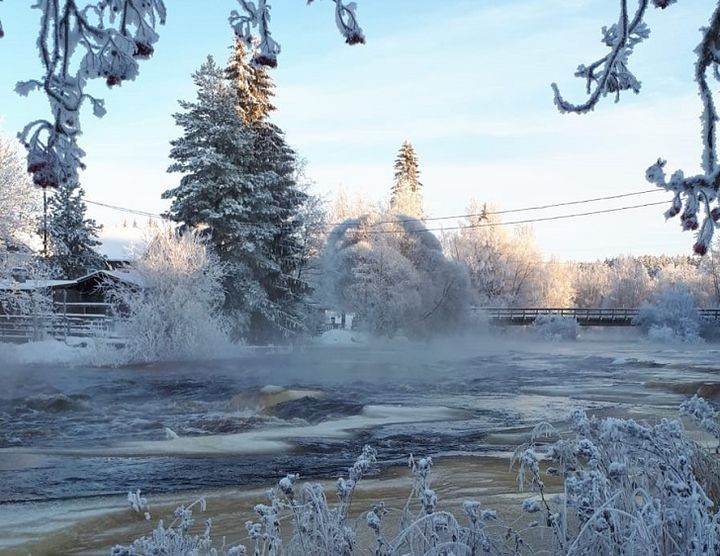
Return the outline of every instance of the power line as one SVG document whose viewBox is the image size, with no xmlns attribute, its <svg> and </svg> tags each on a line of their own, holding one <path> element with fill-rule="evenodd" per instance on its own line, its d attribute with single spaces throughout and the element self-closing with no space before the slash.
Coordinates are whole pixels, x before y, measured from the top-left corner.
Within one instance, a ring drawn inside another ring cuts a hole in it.
<svg viewBox="0 0 720 556">
<path fill-rule="evenodd" d="M 486 211 L 475 214 L 471 213 L 447 216 L 429 217 L 423 221 L 436 221 L 467 218 L 485 218 L 490 215 L 495 215 L 540 210 L 623 198 L 657 192 L 663 192 L 659 188 L 641 191 L 587 199 L 495 211 Z M 409 230 L 409 232 L 424 232 L 457 230 L 486 227 L 514 225 L 564 219 L 629 210 L 662 204 L 666 204 L 666 200 L 661 202 L 650 203 L 564 215 L 534 218 L 505 222 L 492 223 L 488 222 L 448 227 L 430 228 L 419 230 Z M 153 218 L 168 220 L 164 215 L 85 199 L 86 203 L 127 213 Z M 369 228 L 385 224 L 399 224 L 416 222 L 418 219 L 399 219 L 387 220 L 368 223 Z M 337 223 L 328 223 L 326 227 L 331 228 L 342 225 L 355 226 L 355 222 L 344 221 Z M 366 233 L 396 233 L 392 230 L 367 230 Z M 259 221 L 248 221 L 239 223 L 250 225 L 259 224 Z"/>
<path fill-rule="evenodd" d="M 127 213 L 139 215 L 148 217 L 153 218 L 158 218 L 163 220 L 167 220 L 163 215 L 140 210 L 123 207 L 85 199 L 86 203 L 111 209 L 116 210 Z"/>
<path fill-rule="evenodd" d="M 583 204 L 601 201 L 618 199 L 623 198 L 651 193 L 665 192 L 664 190 L 657 188 L 647 190 L 601 197 L 541 205 L 527 207 L 490 211 L 485 210 L 480 213 L 473 213 L 447 216 L 429 217 L 423 219 L 423 221 L 431 221 L 446 220 L 477 217 L 482 218 L 491 215 L 497 215 L 538 210 Z M 370 225 L 377 225 L 389 223 L 399 223 L 412 222 L 418 219 L 399 219 L 395 220 L 379 221 Z M 329 224 L 329 226 L 335 226 L 340 225 L 344 222 Z"/>
<path fill-rule="evenodd" d="M 534 218 L 505 222 L 500 222 L 494 223 L 486 222 L 461 226 L 457 226 L 434 228 L 426 228 L 414 230 L 402 230 L 406 233 L 418 233 L 469 229 L 478 228 L 502 226 L 525 224 L 566 219 L 631 210 L 641 208 L 667 204 L 666 200 L 658 202 L 648 203 L 587 212 Z M 397 233 L 397 230 L 363 230 L 363 233 L 370 234 L 389 234 Z M 386 223 L 398 223 L 401 221 L 389 221 Z"/>
</svg>

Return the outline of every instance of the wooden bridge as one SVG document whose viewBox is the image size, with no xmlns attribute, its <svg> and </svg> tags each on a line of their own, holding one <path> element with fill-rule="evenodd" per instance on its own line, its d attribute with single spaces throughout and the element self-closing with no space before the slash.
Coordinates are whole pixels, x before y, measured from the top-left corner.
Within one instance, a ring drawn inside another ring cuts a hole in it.
<svg viewBox="0 0 720 556">
<path fill-rule="evenodd" d="M 515 325 L 525 325 L 532 324 L 539 315 L 554 315 L 565 317 L 575 318 L 580 326 L 632 326 L 639 313 L 639 309 L 611 309 L 589 308 L 479 308 L 475 310 L 486 313 L 490 320 L 500 324 Z M 720 321 L 720 308 L 714 309 L 699 309 L 698 313 L 701 319 L 709 321 Z"/>
</svg>

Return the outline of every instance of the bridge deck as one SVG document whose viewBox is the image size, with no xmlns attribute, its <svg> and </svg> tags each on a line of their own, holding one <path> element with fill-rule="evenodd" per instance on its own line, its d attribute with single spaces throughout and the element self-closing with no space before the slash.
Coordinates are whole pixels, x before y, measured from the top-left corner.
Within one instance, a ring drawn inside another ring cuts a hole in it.
<svg viewBox="0 0 720 556">
<path fill-rule="evenodd" d="M 590 308 L 484 308 L 478 310 L 486 313 L 490 319 L 498 323 L 514 325 L 523 325 L 532 324 L 539 315 L 555 315 L 575 318 L 581 326 L 632 326 L 639 313 L 639 309 L 612 309 Z M 698 312 L 701 319 L 711 321 L 720 321 L 720 309 L 699 309 Z"/>
</svg>

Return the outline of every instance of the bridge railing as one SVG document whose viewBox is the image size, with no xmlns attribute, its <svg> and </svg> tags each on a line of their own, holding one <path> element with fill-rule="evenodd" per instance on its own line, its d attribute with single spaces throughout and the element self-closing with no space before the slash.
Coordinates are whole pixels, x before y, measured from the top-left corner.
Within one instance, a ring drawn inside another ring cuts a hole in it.
<svg viewBox="0 0 720 556">
<path fill-rule="evenodd" d="M 532 307 L 528 308 L 520 307 L 493 307 L 489 308 L 476 308 L 475 310 L 484 312 L 491 319 L 503 322 L 516 323 L 531 323 L 538 317 L 542 315 L 555 315 L 575 318 L 580 323 L 596 324 L 631 323 L 639 315 L 639 309 L 635 308 L 552 308 Z M 720 308 L 711 308 L 709 309 L 699 309 L 698 313 L 701 319 L 708 321 L 720 321 Z"/>
</svg>

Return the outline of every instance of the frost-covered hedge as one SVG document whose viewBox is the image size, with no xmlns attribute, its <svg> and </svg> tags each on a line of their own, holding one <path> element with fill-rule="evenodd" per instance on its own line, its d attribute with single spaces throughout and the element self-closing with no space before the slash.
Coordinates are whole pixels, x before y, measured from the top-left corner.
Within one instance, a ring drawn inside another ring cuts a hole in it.
<svg viewBox="0 0 720 556">
<path fill-rule="evenodd" d="M 694 343 L 700 342 L 701 321 L 697 309 L 696 302 L 691 292 L 686 286 L 676 285 L 664 288 L 656 294 L 652 303 L 644 303 L 640 308 L 635 322 L 648 336 L 652 340 L 664 343 L 671 342 Z"/>
<path fill-rule="evenodd" d="M 554 341 L 565 340 L 574 340 L 578 337 L 580 328 L 577 320 L 573 317 L 569 317 L 551 314 L 538 316 L 533 323 L 534 329 L 545 339 Z"/>
<path fill-rule="evenodd" d="M 373 553 L 378 556 L 503 555 L 537 554 L 614 556 L 619 554 L 654 555 L 720 555 L 720 512 L 705 492 L 718 492 L 718 465 L 715 459 L 687 437 L 680 420 L 663 420 L 651 426 L 631 420 L 589 417 L 582 411 L 571 415 L 569 434 L 561 435 L 553 426 L 543 422 L 535 428 L 528 443 L 518 448 L 513 458 L 521 487 L 529 484 L 534 493 L 520 504 L 529 517 L 524 523 L 504 524 L 496 512 L 475 500 L 464 501 L 462 516 L 443 510 L 432 486 L 432 458 L 409 459 L 413 480 L 412 489 L 397 526 L 392 528 L 384 518 L 387 512 L 383 501 L 373 504 L 362 521 L 372 532 L 376 543 L 371 551 L 357 545 L 358 521 L 347 518 L 355 487 L 376 460 L 376 452 L 367 446 L 344 478 L 337 479 L 336 503 L 331 505 L 323 488 L 316 483 L 299 484 L 297 475 L 288 475 L 268 492 L 268 503 L 256 505 L 257 520 L 246 522 L 246 545 L 227 546 L 213 542 L 211 520 L 197 532 L 193 532 L 193 506 L 177 508 L 174 522 L 167 527 L 161 523 L 150 535 L 111 550 L 112 556 L 180 555 L 215 556 L 256 555 L 260 556 L 303 555 L 347 556 L 357 553 Z M 681 412 L 695 420 L 704 429 L 720 439 L 717 411 L 705 400 L 695 397 L 681 405 Z M 148 507 L 138 491 L 129 498 L 134 510 L 143 513 Z M 549 490 L 545 480 L 553 476 L 561 485 Z M 532 546 L 539 537 L 541 546 Z M 545 534 L 529 534 L 532 529 Z"/>
</svg>

